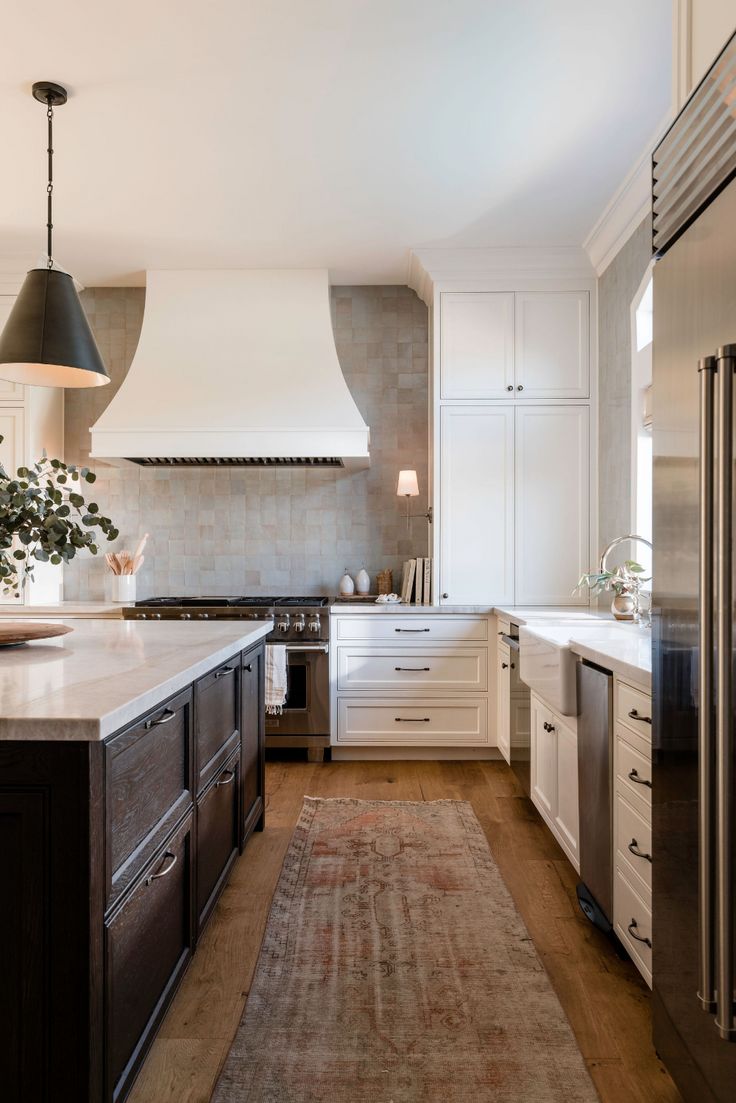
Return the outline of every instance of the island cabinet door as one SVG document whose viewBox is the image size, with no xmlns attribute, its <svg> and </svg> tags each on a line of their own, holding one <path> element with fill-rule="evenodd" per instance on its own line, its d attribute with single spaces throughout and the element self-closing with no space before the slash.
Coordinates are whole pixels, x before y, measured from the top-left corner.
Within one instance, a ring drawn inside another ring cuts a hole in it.
<svg viewBox="0 0 736 1103">
<path fill-rule="evenodd" d="M 197 838 L 196 887 L 198 931 L 202 930 L 214 907 L 238 852 L 239 832 L 240 750 L 237 750 L 219 771 L 197 803 Z"/>
<path fill-rule="evenodd" d="M 229 755 L 239 738 L 240 652 L 232 659 L 206 674 L 195 683 L 195 746 L 197 777 L 197 792 L 201 793 Z"/>
<path fill-rule="evenodd" d="M 191 812 L 147 866 L 123 903 L 105 923 L 106 1103 L 125 1098 L 190 958 L 193 943 L 192 898 L 192 816 Z"/>
<path fill-rule="evenodd" d="M 263 643 L 242 653 L 242 720 L 241 724 L 242 772 L 242 810 L 241 847 L 253 830 L 262 830 L 264 825 L 265 791 L 265 705 L 264 698 L 265 652 Z"/>
</svg>

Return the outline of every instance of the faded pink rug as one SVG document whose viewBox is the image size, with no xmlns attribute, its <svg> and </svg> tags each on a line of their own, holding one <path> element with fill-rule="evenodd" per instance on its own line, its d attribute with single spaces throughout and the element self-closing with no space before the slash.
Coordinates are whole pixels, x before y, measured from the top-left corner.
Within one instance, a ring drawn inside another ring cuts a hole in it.
<svg viewBox="0 0 736 1103">
<path fill-rule="evenodd" d="M 214 1096 L 214 1103 L 567 1103 L 594 1103 L 598 1099 L 568 1022 L 490 852 L 478 820 L 467 801 L 382 802 L 306 799 L 285 859 L 245 1011 Z"/>
</svg>

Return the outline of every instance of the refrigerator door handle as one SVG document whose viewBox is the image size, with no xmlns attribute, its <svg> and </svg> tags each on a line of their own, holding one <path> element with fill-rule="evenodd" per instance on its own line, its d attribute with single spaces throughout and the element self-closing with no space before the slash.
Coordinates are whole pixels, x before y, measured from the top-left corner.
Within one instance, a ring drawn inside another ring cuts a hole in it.
<svg viewBox="0 0 736 1103">
<path fill-rule="evenodd" d="M 733 379 L 736 366 L 736 344 L 718 349 L 717 444 L 718 468 L 717 489 L 716 584 L 717 602 L 716 635 L 717 641 L 715 751 L 715 792 L 717 961 L 716 978 L 716 1026 L 723 1040 L 736 1040 L 736 1021 L 734 1016 L 733 889 L 733 815 L 732 800 L 733 778 L 733 615 L 732 554 L 733 521 L 732 512 L 733 481 Z"/>
<path fill-rule="evenodd" d="M 699 979 L 698 998 L 703 1009 L 712 1012 L 716 1010 L 715 987 L 715 901 L 713 867 L 715 852 L 714 809 L 714 767 L 715 719 L 713 709 L 714 675 L 714 543 L 713 538 L 714 504 L 715 444 L 714 400 L 717 365 L 716 358 L 711 356 L 701 360 L 698 365 L 700 398 L 699 461 L 699 706 L 698 714 L 699 776 Z"/>
</svg>

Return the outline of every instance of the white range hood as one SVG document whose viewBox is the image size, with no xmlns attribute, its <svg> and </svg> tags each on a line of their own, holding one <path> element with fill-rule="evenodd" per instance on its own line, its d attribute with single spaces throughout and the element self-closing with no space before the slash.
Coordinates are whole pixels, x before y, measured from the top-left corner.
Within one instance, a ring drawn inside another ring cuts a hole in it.
<svg viewBox="0 0 736 1103">
<path fill-rule="evenodd" d="M 216 271 L 153 271 L 147 272 L 145 311 L 139 344 L 127 377 L 91 431 L 91 458 L 117 464 L 134 463 L 146 466 L 329 466 L 364 467 L 369 465 L 369 431 L 348 389 L 338 361 L 331 323 L 327 270 L 220 270 Z"/>
</svg>

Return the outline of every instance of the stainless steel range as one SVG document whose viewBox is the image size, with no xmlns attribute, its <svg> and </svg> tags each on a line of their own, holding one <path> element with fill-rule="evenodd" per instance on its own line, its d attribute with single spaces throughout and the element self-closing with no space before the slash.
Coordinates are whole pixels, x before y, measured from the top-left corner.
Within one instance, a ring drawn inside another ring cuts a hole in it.
<svg viewBox="0 0 736 1103">
<path fill-rule="evenodd" d="M 312 596 L 268 597 L 249 596 L 233 597 L 156 597 L 141 601 L 123 610 L 123 618 L 146 620 L 193 620 L 226 619 L 261 620 L 273 617 L 275 626 L 265 639 L 267 643 L 286 645 L 288 671 L 288 692 L 282 715 L 266 715 L 266 746 L 273 748 L 306 748 L 310 762 L 324 759 L 324 749 L 330 745 L 329 676 L 329 598 Z"/>
</svg>

